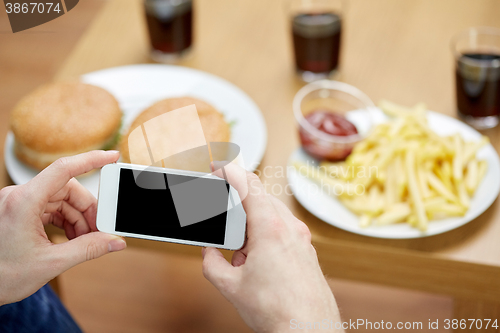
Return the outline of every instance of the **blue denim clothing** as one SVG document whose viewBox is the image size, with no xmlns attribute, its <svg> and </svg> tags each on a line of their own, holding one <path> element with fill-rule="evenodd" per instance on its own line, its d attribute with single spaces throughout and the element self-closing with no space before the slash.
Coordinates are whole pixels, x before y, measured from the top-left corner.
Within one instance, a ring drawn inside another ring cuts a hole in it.
<svg viewBox="0 0 500 333">
<path fill-rule="evenodd" d="M 34 294 L 23 300 L 15 303 L 0 306 L 0 333 L 43 333 L 47 332 L 54 333 L 81 333 L 81 330 L 49 285 L 46 285 Z"/>
</svg>

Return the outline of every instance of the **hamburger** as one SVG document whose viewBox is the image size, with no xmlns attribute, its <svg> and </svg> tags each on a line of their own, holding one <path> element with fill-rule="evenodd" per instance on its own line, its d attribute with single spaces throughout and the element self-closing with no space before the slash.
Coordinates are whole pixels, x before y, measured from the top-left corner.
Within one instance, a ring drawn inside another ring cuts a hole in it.
<svg viewBox="0 0 500 333">
<path fill-rule="evenodd" d="M 167 112 L 195 104 L 205 138 L 206 143 L 215 142 L 228 142 L 230 139 L 230 127 L 226 122 L 223 115 L 211 105 L 204 101 L 191 97 L 177 97 L 175 98 L 169 98 L 159 101 L 148 108 L 138 115 L 131 125 L 126 135 L 123 136 L 120 146 L 122 160 L 127 163 L 130 163 L 129 146 L 128 138 L 131 132 L 139 126 L 150 120 Z M 151 161 L 146 151 L 143 156 L 133 163 L 147 165 L 151 165 Z M 188 165 L 181 166 L 177 164 L 176 168 L 181 168 L 185 169 Z M 168 138 L 168 134 L 164 130 L 164 135 Z M 176 141 L 171 139 L 169 142 Z"/>
<path fill-rule="evenodd" d="M 36 169 L 43 169 L 61 157 L 73 155 L 96 149 L 111 149 L 118 143 L 122 113 L 115 97 L 102 88 L 79 82 L 59 82 L 44 85 L 22 99 L 13 109 L 10 116 L 10 126 L 15 138 L 14 147 L 15 154 L 19 160 Z"/>
</svg>

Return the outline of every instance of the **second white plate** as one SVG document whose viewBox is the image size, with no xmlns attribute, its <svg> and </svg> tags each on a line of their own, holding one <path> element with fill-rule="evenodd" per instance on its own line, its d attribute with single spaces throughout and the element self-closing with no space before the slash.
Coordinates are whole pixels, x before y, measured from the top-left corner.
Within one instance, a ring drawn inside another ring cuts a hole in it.
<svg viewBox="0 0 500 333">
<path fill-rule="evenodd" d="M 367 236 L 382 238 L 400 239 L 424 237 L 439 234 L 459 227 L 471 221 L 480 215 L 494 202 L 500 191 L 500 162 L 499 157 L 492 145 L 488 144 L 477 153 L 477 158 L 488 162 L 488 170 L 472 199 L 470 207 L 465 216 L 444 219 L 430 222 L 426 232 L 422 232 L 403 223 L 379 227 L 375 226 L 364 228 L 359 227 L 359 217 L 346 208 L 334 197 L 320 191 L 319 187 L 313 182 L 297 172 L 292 166 L 293 162 L 298 161 L 305 163 L 309 161 L 317 162 L 301 149 L 297 149 L 290 157 L 288 163 L 288 180 L 296 198 L 307 210 L 320 219 L 336 227 L 355 233 Z M 477 141 L 481 139 L 481 134 L 467 125 L 458 120 L 439 113 L 428 111 L 428 125 L 438 134 L 443 136 L 458 133 L 466 140 Z M 378 111 L 376 119 L 383 121 L 385 117 L 381 111 Z"/>
</svg>

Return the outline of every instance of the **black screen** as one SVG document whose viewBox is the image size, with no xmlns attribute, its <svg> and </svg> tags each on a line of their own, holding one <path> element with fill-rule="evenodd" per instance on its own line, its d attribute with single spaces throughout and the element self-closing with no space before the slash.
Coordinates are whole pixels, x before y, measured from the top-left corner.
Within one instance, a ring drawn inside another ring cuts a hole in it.
<svg viewBox="0 0 500 333">
<path fill-rule="evenodd" d="M 229 185 L 222 179 L 201 178 L 144 171 L 140 172 L 140 180 L 137 176 L 138 171 L 127 169 L 121 169 L 120 174 L 115 231 L 170 238 L 224 245 L 225 235 Z M 180 226 L 182 221 L 185 226 Z"/>
</svg>

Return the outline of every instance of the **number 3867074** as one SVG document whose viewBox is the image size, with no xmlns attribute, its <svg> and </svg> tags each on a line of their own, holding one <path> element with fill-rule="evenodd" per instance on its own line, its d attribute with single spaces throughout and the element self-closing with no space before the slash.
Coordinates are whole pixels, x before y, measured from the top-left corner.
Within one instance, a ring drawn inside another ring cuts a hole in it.
<svg viewBox="0 0 500 333">
<path fill-rule="evenodd" d="M 61 9 L 59 3 L 53 4 L 55 3 L 45 3 L 39 2 L 41 3 L 5 3 L 7 14 L 13 13 L 17 14 L 20 13 L 27 14 L 40 13 L 40 14 L 44 13 L 55 12 L 60 13 Z"/>
</svg>

